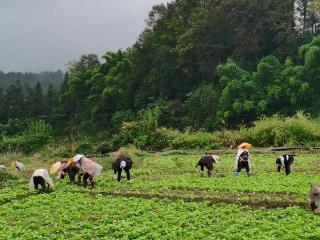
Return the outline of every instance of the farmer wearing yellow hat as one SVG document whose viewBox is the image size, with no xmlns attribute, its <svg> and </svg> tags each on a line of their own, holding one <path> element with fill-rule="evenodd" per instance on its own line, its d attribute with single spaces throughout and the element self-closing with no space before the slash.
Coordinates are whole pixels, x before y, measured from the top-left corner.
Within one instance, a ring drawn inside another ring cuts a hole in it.
<svg viewBox="0 0 320 240">
<path fill-rule="evenodd" d="M 78 174 L 78 179 L 80 182 L 81 176 L 79 175 L 80 167 L 81 166 L 76 166 L 78 165 L 74 163 L 73 159 L 68 159 L 70 160 L 62 160 L 55 163 L 51 166 L 50 171 L 51 174 L 57 173 L 57 180 L 64 179 L 65 175 L 68 174 L 71 186 L 72 185 L 74 185 L 75 176 Z"/>
<path fill-rule="evenodd" d="M 243 143 L 238 146 L 238 151 L 235 158 L 234 169 L 235 169 L 234 176 L 238 176 L 241 170 L 241 169 L 245 169 L 247 173 L 247 177 L 252 176 L 252 173 L 250 169 L 250 154 L 248 149 L 252 147 L 253 146 L 249 143 Z"/>
<path fill-rule="evenodd" d="M 69 176 L 70 184 L 73 185 L 74 185 L 76 175 L 77 177 L 78 175 L 78 183 L 82 182 L 81 181 L 81 177 L 82 177 L 84 173 L 81 170 L 79 162 L 75 162 L 73 158 L 72 158 L 67 161 L 67 170 L 66 170 Z"/>
</svg>

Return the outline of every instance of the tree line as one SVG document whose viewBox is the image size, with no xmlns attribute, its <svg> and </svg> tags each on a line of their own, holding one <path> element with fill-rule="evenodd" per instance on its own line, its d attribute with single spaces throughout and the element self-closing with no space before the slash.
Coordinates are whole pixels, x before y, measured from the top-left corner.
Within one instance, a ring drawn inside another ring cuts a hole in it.
<svg viewBox="0 0 320 240">
<path fill-rule="evenodd" d="M 0 84 L 1 88 L 5 90 L 17 80 L 21 81 L 23 91 L 27 91 L 31 88 L 35 86 L 38 82 L 40 82 L 45 92 L 48 88 L 50 83 L 52 84 L 54 88 L 58 88 L 60 85 L 63 79 L 63 72 L 59 70 L 54 72 L 48 71 L 43 72 L 39 73 L 19 72 L 11 72 L 5 73 L 1 71 L 0 72 Z"/>
<path fill-rule="evenodd" d="M 94 54 L 83 55 L 71 65 L 58 91 L 52 89 L 45 94 L 41 93 L 41 85 L 38 84 L 23 97 L 17 95 L 22 94 L 18 82 L 8 88 L 6 96 L 2 95 L 0 102 L 5 105 L 2 121 L 12 118 L 21 118 L 45 115 L 46 119 L 55 126 L 68 132 L 81 131 L 94 133 L 103 130 L 114 130 L 120 127 L 121 123 L 132 121 L 145 109 L 156 108 L 161 110 L 159 125 L 178 129 L 187 128 L 213 130 L 224 128 L 234 128 L 240 125 L 249 125 L 260 117 L 278 114 L 290 116 L 301 110 L 315 117 L 319 116 L 320 98 L 317 90 L 320 83 L 320 38 L 318 38 L 320 18 L 320 2 L 315 0 L 176 0 L 166 4 L 157 5 L 150 11 L 146 27 L 133 46 L 127 49 L 106 53 L 101 60 Z"/>
</svg>

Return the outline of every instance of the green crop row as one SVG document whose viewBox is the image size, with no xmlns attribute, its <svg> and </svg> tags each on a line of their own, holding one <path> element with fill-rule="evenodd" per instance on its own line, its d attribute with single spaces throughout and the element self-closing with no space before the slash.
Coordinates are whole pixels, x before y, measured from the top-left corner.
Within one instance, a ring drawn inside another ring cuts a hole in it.
<svg viewBox="0 0 320 240">
<path fill-rule="evenodd" d="M 28 190 L 27 184 L 32 171 L 31 166 L 43 166 L 48 168 L 52 162 L 33 157 L 39 162 L 35 163 L 26 157 L 26 173 L 4 182 L 0 191 L 1 214 L 0 219 L 0 239 L 195 239 L 316 239 L 320 234 L 320 218 L 307 209 L 307 194 L 312 183 L 319 183 L 320 154 L 297 154 L 296 159 L 292 166 L 292 174 L 288 176 L 283 172 L 277 174 L 275 160 L 278 154 L 252 154 L 254 177 L 248 177 L 243 173 L 238 177 L 233 177 L 233 154 L 221 154 L 221 162 L 214 166 L 214 176 L 201 178 L 195 166 L 201 156 L 197 154 L 186 154 L 178 152 L 149 154 L 138 153 L 133 157 L 134 165 L 132 172 L 133 182 L 126 182 L 124 173 L 121 183 L 114 181 L 110 164 L 112 159 L 105 157 L 96 159 L 105 167 L 103 173 L 96 178 L 97 187 L 93 190 L 83 190 L 81 185 L 70 186 L 67 178 L 61 181 L 55 181 L 54 192 L 47 194 L 38 194 Z M 9 173 L 15 170 L 9 168 Z"/>
<path fill-rule="evenodd" d="M 317 239 L 320 233 L 320 220 L 317 216 L 303 208 L 291 207 L 285 209 L 267 210 L 263 208 L 257 209 L 252 209 L 248 207 L 242 207 L 232 204 L 221 204 L 211 207 L 204 203 L 186 203 L 181 201 L 175 202 L 164 200 L 148 200 L 133 198 L 117 198 L 77 193 L 55 192 L 47 195 L 41 194 L 27 199 L 2 206 L 0 220 L 0 239 L 113 239 L 199 239 L 203 238 L 210 239 Z"/>
</svg>

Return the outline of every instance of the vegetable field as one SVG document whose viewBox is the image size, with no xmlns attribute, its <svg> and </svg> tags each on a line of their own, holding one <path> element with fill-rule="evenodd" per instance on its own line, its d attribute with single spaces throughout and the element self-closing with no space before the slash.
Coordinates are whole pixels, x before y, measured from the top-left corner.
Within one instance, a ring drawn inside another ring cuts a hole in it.
<svg viewBox="0 0 320 240">
<path fill-rule="evenodd" d="M 142 152 L 135 152 L 132 174 L 133 182 L 126 182 L 124 174 L 121 183 L 114 181 L 111 166 L 111 159 L 106 157 L 97 159 L 104 167 L 103 173 L 96 179 L 97 186 L 95 190 L 84 189 L 80 186 L 69 186 L 67 178 L 59 182 L 55 181 L 54 189 L 51 193 L 39 194 L 28 190 L 27 183 L 34 167 L 44 166 L 48 168 L 56 159 L 37 159 L 27 158 L 20 160 L 29 164 L 25 173 L 20 175 L 13 169 L 9 169 L 11 178 L 1 184 L 0 195 L 1 214 L 0 219 L 0 239 L 320 239 L 320 215 L 316 215 L 309 210 L 307 204 L 307 194 L 312 183 L 320 183 L 320 154 L 297 153 L 296 159 L 292 166 L 292 174 L 287 177 L 284 172 L 276 173 L 275 159 L 279 154 L 252 154 L 252 159 L 254 176 L 248 178 L 243 171 L 238 178 L 233 176 L 233 154 L 221 154 L 221 162 L 214 166 L 214 177 L 200 178 L 195 165 L 201 154 L 173 151 L 153 154 Z M 7 167 L 12 157 L 5 156 L 3 158 Z"/>
</svg>

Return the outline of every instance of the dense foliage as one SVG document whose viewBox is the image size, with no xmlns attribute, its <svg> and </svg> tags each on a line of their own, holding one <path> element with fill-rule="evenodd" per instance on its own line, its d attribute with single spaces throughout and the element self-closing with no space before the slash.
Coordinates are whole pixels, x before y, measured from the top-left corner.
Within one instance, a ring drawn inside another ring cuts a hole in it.
<svg viewBox="0 0 320 240">
<path fill-rule="evenodd" d="M 11 119 L 41 118 L 53 126 L 56 134 L 77 137 L 85 135 L 89 137 L 98 137 L 108 141 L 104 148 L 130 143 L 143 148 L 161 148 L 167 146 L 168 137 L 161 134 L 160 128 L 175 129 L 186 132 L 197 130 L 201 132 L 244 127 L 254 127 L 253 123 L 263 117 L 268 118 L 274 115 L 288 117 L 302 111 L 313 119 L 319 117 L 320 100 L 319 95 L 320 58 L 319 15 L 320 4 L 318 0 L 285 0 L 281 1 L 269 0 L 209 0 L 205 1 L 191 0 L 176 0 L 166 4 L 156 5 L 150 12 L 146 27 L 135 44 L 128 49 L 105 53 L 101 60 L 94 54 L 83 55 L 71 65 L 58 91 L 51 85 L 44 94 L 40 82 L 27 91 L 23 89 L 21 81 L 16 82 L 8 87 L 6 93 L 0 89 L 0 122 L 5 123 Z M 255 142 L 282 145 L 284 140 L 254 140 Z M 175 142 L 172 146 L 183 147 L 185 143 Z M 110 135 L 116 135 L 110 144 Z M 310 141 L 318 141 L 318 138 L 311 137 Z"/>
</svg>

